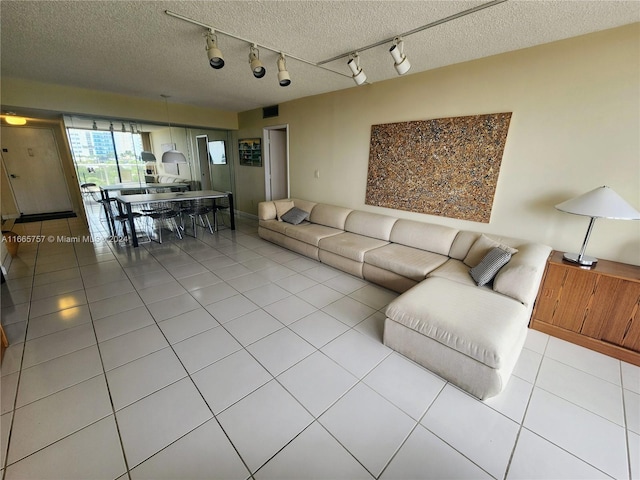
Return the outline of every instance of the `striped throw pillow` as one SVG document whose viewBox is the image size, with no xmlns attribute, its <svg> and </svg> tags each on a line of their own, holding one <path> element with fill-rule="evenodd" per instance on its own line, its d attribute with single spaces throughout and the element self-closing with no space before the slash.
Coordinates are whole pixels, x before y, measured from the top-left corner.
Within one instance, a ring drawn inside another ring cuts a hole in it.
<svg viewBox="0 0 640 480">
<path fill-rule="evenodd" d="M 491 281 L 503 265 L 504 266 L 511 258 L 512 254 L 509 252 L 499 247 L 494 247 L 488 252 L 478 265 L 470 269 L 470 274 L 478 286 L 482 286 Z"/>
</svg>

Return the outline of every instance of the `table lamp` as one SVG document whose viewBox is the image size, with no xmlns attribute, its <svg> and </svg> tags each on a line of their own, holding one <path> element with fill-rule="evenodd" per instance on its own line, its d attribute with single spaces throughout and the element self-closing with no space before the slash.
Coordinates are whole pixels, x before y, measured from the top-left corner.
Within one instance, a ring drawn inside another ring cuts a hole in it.
<svg viewBox="0 0 640 480">
<path fill-rule="evenodd" d="M 555 205 L 555 208 L 563 212 L 591 217 L 588 228 L 580 253 L 564 253 L 564 260 L 586 267 L 593 267 L 598 261 L 596 258 L 585 255 L 585 250 L 593 228 L 596 218 L 602 218 L 632 220 L 640 220 L 640 213 L 609 187 L 603 186 L 597 188 L 577 197 Z"/>
</svg>

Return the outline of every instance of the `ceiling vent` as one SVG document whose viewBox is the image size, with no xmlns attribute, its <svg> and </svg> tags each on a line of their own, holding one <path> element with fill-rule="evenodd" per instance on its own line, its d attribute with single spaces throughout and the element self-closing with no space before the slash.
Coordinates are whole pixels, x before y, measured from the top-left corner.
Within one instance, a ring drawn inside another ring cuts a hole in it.
<svg viewBox="0 0 640 480">
<path fill-rule="evenodd" d="M 263 110 L 263 119 L 277 117 L 279 114 L 279 107 L 278 105 L 274 105 L 272 106 L 264 107 Z"/>
</svg>

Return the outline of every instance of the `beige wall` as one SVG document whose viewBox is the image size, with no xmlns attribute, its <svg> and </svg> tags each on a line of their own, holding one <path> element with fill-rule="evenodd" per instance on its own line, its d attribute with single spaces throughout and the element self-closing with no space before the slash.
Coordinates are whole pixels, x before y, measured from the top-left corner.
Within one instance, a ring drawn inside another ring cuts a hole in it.
<svg viewBox="0 0 640 480">
<path fill-rule="evenodd" d="M 167 122 L 167 108 L 163 99 L 152 100 L 93 90 L 49 84 L 7 77 L 2 77 L 1 94 L 0 100 L 3 106 L 31 108 L 56 112 L 108 117 L 163 123 Z M 174 125 L 184 125 L 226 129 L 237 129 L 237 113 L 180 104 L 169 103 L 170 122 Z"/>
<path fill-rule="evenodd" d="M 259 110 L 239 114 L 239 137 L 261 135 L 263 125 L 290 124 L 291 195 L 296 197 L 469 229 L 527 238 L 548 244 L 559 250 L 579 251 L 589 219 L 556 211 L 553 205 L 602 185 L 609 185 L 636 208 L 640 210 L 640 23 L 628 26 L 364 86 L 281 104 L 279 118 L 263 121 Z M 364 205 L 371 124 L 489 113 L 513 112 L 490 222 L 486 224 L 393 210 Z M 597 257 L 640 264 L 640 221 L 622 221 L 601 219 L 597 221 L 586 253 Z M 241 166 L 237 171 L 237 185 L 251 185 L 238 194 L 240 210 L 256 213 L 255 203 L 264 197 L 264 181 L 258 182 L 261 173 Z M 319 170 L 321 178 L 314 178 L 314 170 Z"/>
</svg>

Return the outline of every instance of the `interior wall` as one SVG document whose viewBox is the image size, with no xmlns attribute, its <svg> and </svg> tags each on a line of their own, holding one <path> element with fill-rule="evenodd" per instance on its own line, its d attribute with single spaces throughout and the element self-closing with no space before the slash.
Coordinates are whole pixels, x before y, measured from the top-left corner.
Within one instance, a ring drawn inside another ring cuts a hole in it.
<svg viewBox="0 0 640 480">
<path fill-rule="evenodd" d="M 287 123 L 290 127 L 290 160 L 291 196 L 310 200 L 452 226 L 458 228 L 531 239 L 564 251 L 579 251 L 590 219 L 557 211 L 553 205 L 603 185 L 611 187 L 636 208 L 640 210 L 640 61 L 640 23 L 376 83 L 281 104 L 279 117 L 263 121 L 260 109 L 239 114 L 239 137 L 260 136 L 263 126 Z M 513 111 L 489 225 L 364 205 L 371 125 L 385 123 Z M 640 222 L 600 219 L 596 223 L 587 251 L 589 255 L 640 265 Z M 255 214 L 257 202 L 264 198 L 263 174 L 254 167 L 239 167 L 237 171 L 237 184 L 244 187 L 238 203 L 239 209 Z"/>
<path fill-rule="evenodd" d="M 0 92 L 0 101 L 3 107 L 28 108 L 62 113 L 163 123 L 167 123 L 167 108 L 164 99 L 152 100 L 95 90 L 50 84 L 3 76 Z M 174 125 L 185 125 L 224 129 L 237 129 L 237 113 L 208 108 L 173 103 L 169 100 L 170 122 Z"/>
</svg>

